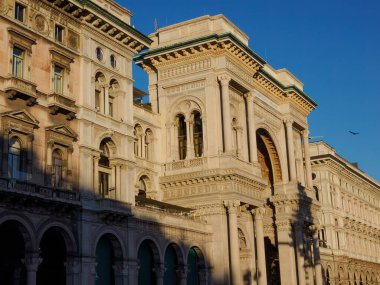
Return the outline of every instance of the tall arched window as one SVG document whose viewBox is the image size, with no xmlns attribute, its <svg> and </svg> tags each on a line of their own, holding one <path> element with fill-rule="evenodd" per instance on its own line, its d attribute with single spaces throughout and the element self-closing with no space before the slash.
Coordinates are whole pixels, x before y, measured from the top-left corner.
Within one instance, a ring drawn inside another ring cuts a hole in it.
<svg viewBox="0 0 380 285">
<path fill-rule="evenodd" d="M 100 149 L 101 153 L 100 152 L 99 167 L 99 195 L 103 197 L 108 197 L 109 193 L 110 188 L 109 190 L 110 177 L 111 171 L 109 158 L 110 156 L 110 152 L 108 147 L 106 141 L 103 140 L 100 145 Z"/>
<path fill-rule="evenodd" d="M 186 123 L 185 118 L 183 115 L 179 115 L 177 116 L 178 136 L 178 143 L 179 155 L 179 159 L 182 160 L 186 158 L 187 152 L 187 138 Z"/>
<path fill-rule="evenodd" d="M 195 111 L 193 114 L 194 122 L 193 132 L 194 144 L 194 153 L 195 157 L 201 157 L 203 154 L 203 137 L 202 120 L 201 115 L 199 112 Z"/>
<path fill-rule="evenodd" d="M 62 176 L 63 171 L 62 166 L 63 166 L 62 153 L 59 149 L 55 149 L 52 154 L 52 186 L 55 187 L 62 187 L 63 185 L 63 174 Z"/>
<path fill-rule="evenodd" d="M 20 139 L 17 137 L 12 137 L 9 142 L 8 159 L 8 165 L 9 177 L 21 180 L 24 180 L 26 177 L 26 157 L 24 152 L 22 149 Z"/>
<path fill-rule="evenodd" d="M 117 115 L 117 101 L 117 92 L 119 89 L 119 84 L 116 79 L 112 79 L 109 86 L 108 95 L 108 114 L 113 117 L 116 117 Z"/>
</svg>

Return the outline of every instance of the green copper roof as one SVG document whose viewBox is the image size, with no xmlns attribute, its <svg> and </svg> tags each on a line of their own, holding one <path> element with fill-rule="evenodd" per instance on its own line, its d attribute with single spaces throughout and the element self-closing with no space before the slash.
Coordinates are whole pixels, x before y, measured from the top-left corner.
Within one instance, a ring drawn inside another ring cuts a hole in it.
<svg viewBox="0 0 380 285">
<path fill-rule="evenodd" d="M 215 34 L 209 35 L 191 40 L 183 42 L 177 43 L 163 47 L 146 51 L 136 55 L 134 58 L 135 61 L 141 60 L 147 57 L 155 55 L 164 52 L 169 52 L 175 50 L 179 48 L 184 48 L 200 43 L 207 42 L 211 40 L 220 40 L 224 39 L 229 38 L 237 44 L 241 48 L 246 52 L 256 59 L 259 63 L 264 64 L 267 62 L 263 59 L 253 51 L 249 48 L 236 37 L 230 33 L 220 34 Z"/>
<path fill-rule="evenodd" d="M 84 7 L 86 7 L 86 6 L 92 10 L 97 12 L 113 23 L 128 31 L 135 36 L 141 40 L 151 45 L 152 41 L 149 37 L 148 37 L 143 34 L 133 27 L 121 20 L 104 9 L 91 1 L 92 0 L 74 0 L 74 2 L 76 2 Z"/>
</svg>

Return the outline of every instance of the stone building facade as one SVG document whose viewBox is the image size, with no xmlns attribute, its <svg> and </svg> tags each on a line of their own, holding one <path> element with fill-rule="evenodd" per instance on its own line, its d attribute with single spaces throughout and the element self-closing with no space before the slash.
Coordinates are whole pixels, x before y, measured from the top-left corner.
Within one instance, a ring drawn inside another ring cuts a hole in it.
<svg viewBox="0 0 380 285">
<path fill-rule="evenodd" d="M 322 157 L 316 143 L 309 147 L 307 115 L 317 106 L 303 91 L 303 84 L 286 69 L 276 70 L 248 47 L 248 37 L 222 15 L 206 16 L 160 29 L 148 37 L 142 34 L 130 25 L 131 12 L 111 0 L 1 0 L 0 5 L 0 86 L 1 165 L 0 172 L 0 284 L 7 284 L 281 284 L 322 284 L 348 280 L 370 284 L 379 284 L 378 256 L 372 254 L 378 246 L 379 212 L 378 183 L 354 168 L 349 168 L 358 178 L 354 179 L 347 173 L 344 179 L 356 189 L 347 192 L 346 208 L 335 209 L 325 199 L 330 191 L 339 202 L 345 190 L 334 184 L 342 174 L 339 156 L 334 167 Z M 149 78 L 149 95 L 133 87 L 132 60 L 147 71 Z M 343 250 L 343 245 L 354 244 L 359 248 L 364 226 L 367 252 Z M 342 209 L 362 209 L 350 216 Z"/>
<path fill-rule="evenodd" d="M 323 142 L 311 143 L 311 158 L 313 173 L 313 186 L 321 205 L 321 217 L 319 233 L 321 258 L 326 284 L 379 284 L 380 262 L 380 238 L 379 234 L 380 218 L 379 212 L 380 200 L 380 183 L 376 181 L 364 173 L 354 164 L 348 162 L 337 154 L 333 148 Z"/>
</svg>

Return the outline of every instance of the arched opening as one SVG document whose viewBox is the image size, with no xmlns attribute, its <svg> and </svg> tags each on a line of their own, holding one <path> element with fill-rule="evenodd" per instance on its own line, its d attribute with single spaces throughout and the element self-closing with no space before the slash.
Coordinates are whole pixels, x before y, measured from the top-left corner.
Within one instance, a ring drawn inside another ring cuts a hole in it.
<svg viewBox="0 0 380 285">
<path fill-rule="evenodd" d="M 19 138 L 14 136 L 10 138 L 8 148 L 8 165 L 9 177 L 12 178 L 20 180 L 25 180 L 26 178 L 26 155 L 24 150 L 23 152 L 21 141 Z"/>
<path fill-rule="evenodd" d="M 155 246 L 152 241 L 146 240 L 140 245 L 138 252 L 138 261 L 139 265 L 138 278 L 138 285 L 155 285 L 156 283 L 155 264 L 156 262 L 155 257 L 154 250 L 156 250 Z"/>
<path fill-rule="evenodd" d="M 282 179 L 281 169 L 278 152 L 277 151 L 273 141 L 269 134 L 266 130 L 262 129 L 258 129 L 256 133 L 257 141 L 258 157 L 258 161 L 261 167 L 262 178 L 266 181 L 268 186 L 271 190 L 271 194 L 274 195 L 274 183 L 280 182 Z"/>
<path fill-rule="evenodd" d="M 115 237 L 113 237 L 110 235 L 103 235 L 99 240 L 96 247 L 96 285 L 115 285 L 115 275 L 114 268 L 116 261 L 116 257 L 114 243 L 118 243 Z M 121 249 L 119 245 L 119 252 Z M 121 255 L 121 252 L 118 253 Z"/>
<path fill-rule="evenodd" d="M 26 284 L 26 274 L 25 267 L 23 263 L 23 259 L 25 256 L 25 241 L 22 233 L 17 223 L 12 221 L 8 221 L 0 225 L 0 284 L 18 284 L 22 285 Z"/>
<path fill-rule="evenodd" d="M 319 195 L 319 191 L 317 187 L 315 186 L 313 186 L 313 188 L 316 200 L 319 201 L 320 199 Z"/>
<path fill-rule="evenodd" d="M 330 276 L 330 272 L 329 268 L 327 268 L 326 273 L 326 285 L 331 285 Z"/>
<path fill-rule="evenodd" d="M 194 124 L 193 131 L 194 151 L 195 158 L 196 157 L 201 157 L 203 154 L 203 131 L 201 114 L 197 111 L 194 111 L 193 114 L 193 118 Z"/>
<path fill-rule="evenodd" d="M 184 160 L 186 158 L 187 152 L 187 134 L 185 117 L 181 114 L 176 117 L 176 118 L 178 129 L 178 142 L 179 158 L 180 160 Z"/>
<path fill-rule="evenodd" d="M 200 271 L 205 268 L 204 267 L 204 260 L 203 255 L 199 248 L 195 247 L 190 248 L 190 249 L 188 253 L 187 260 L 187 272 L 188 270 L 187 277 L 187 285 L 199 285 L 200 283 Z"/>
<path fill-rule="evenodd" d="M 105 77 L 101 72 L 97 72 L 95 76 L 95 109 L 99 112 L 104 113 L 105 111 L 105 105 L 104 107 L 105 99 L 105 89 L 104 91 L 106 80 L 105 82 Z"/>
<path fill-rule="evenodd" d="M 272 241 L 269 237 L 265 237 L 264 240 L 265 247 L 266 267 L 267 276 L 268 276 L 270 283 L 268 284 L 280 284 L 280 270 L 279 257 L 278 248 L 275 243 L 272 243 Z M 260 274 L 260 272 L 257 273 Z"/>
<path fill-rule="evenodd" d="M 63 163 L 62 154 L 61 150 L 55 148 L 52 154 L 52 179 L 52 186 L 55 187 L 62 187 L 63 175 L 62 176 L 63 170 Z"/>
<path fill-rule="evenodd" d="M 147 190 L 146 181 L 147 177 L 145 176 L 141 176 L 143 177 L 140 177 L 138 184 L 138 196 L 146 198 Z"/>
<path fill-rule="evenodd" d="M 98 175 L 99 179 L 98 192 L 101 197 L 108 197 L 109 195 L 110 187 L 110 177 L 111 173 L 110 160 L 110 152 L 109 148 L 107 144 L 107 139 L 104 139 L 100 144 L 100 157 L 98 165 L 99 170 Z"/>
<path fill-rule="evenodd" d="M 173 244 L 167 247 L 165 254 L 164 260 L 165 270 L 166 268 L 164 275 L 164 284 L 174 284 L 172 285 L 180 284 L 180 280 L 178 274 L 177 275 L 178 265 L 178 260 L 177 253 Z"/>
<path fill-rule="evenodd" d="M 37 285 L 49 285 L 53 284 L 58 285 L 66 285 L 66 270 L 65 265 L 67 258 L 67 250 L 66 246 L 65 241 L 61 233 L 59 228 L 53 227 L 46 231 L 43 236 L 40 242 L 40 255 L 42 259 L 42 262 L 39 266 L 37 274 Z"/>
</svg>

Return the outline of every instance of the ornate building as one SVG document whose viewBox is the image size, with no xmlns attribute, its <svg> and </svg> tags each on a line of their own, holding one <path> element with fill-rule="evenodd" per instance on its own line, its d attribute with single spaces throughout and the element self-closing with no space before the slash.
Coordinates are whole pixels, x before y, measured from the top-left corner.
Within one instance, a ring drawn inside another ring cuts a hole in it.
<svg viewBox="0 0 380 285">
<path fill-rule="evenodd" d="M 159 284 L 307 284 L 323 285 L 323 279 L 331 284 L 379 284 L 379 225 L 379 184 L 343 160 L 323 143 L 309 145 L 307 116 L 317 105 L 302 91 L 304 85 L 286 69 L 275 70 L 248 47 L 248 37 L 222 15 L 202 17 L 160 29 L 148 37 L 142 34 L 130 25 L 131 12 L 111 0 L 1 0 L 0 6 L 0 87 L 1 164 L 0 171 L 0 284 Z M 147 71 L 149 78 L 149 95 L 133 87 L 132 60 Z"/>
</svg>

